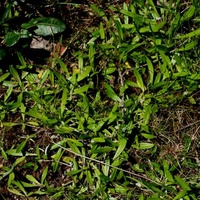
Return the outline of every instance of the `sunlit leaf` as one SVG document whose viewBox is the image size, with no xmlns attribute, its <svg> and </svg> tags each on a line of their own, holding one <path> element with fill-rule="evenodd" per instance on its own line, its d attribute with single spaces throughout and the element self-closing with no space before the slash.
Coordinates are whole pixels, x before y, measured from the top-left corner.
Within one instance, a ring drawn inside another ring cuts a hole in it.
<svg viewBox="0 0 200 200">
<path fill-rule="evenodd" d="M 105 87 L 106 95 L 107 93 L 108 97 L 115 101 L 121 102 L 121 99 L 119 97 L 114 91 L 111 87 L 111 86 L 106 83 L 104 83 Z"/>
<path fill-rule="evenodd" d="M 37 27 L 38 28 L 33 31 L 38 35 L 43 36 L 47 36 L 63 32 L 66 28 L 65 23 L 62 21 L 58 19 L 50 17 L 41 17 L 33 19 L 32 19 L 27 23 L 22 24 L 22 28 L 27 29 L 35 27 Z"/>
<path fill-rule="evenodd" d="M 120 139 L 118 142 L 118 148 L 113 158 L 114 161 L 122 152 L 125 148 L 126 146 L 127 140 L 125 139 Z"/>
</svg>

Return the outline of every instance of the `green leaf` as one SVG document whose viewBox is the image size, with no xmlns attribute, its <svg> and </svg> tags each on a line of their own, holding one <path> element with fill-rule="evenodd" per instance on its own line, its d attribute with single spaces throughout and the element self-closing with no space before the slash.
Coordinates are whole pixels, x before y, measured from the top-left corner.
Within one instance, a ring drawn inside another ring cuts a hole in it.
<svg viewBox="0 0 200 200">
<path fill-rule="evenodd" d="M 74 128 L 66 126 L 58 127 L 56 125 L 55 130 L 55 132 L 59 134 L 63 134 L 72 133 L 74 130 Z"/>
<path fill-rule="evenodd" d="M 22 184 L 18 181 L 13 181 L 13 185 L 14 184 L 27 196 L 27 194 Z"/>
<path fill-rule="evenodd" d="M 119 20 L 115 20 L 114 22 L 116 27 L 119 39 L 121 42 L 123 39 L 123 33 L 121 24 Z"/>
<path fill-rule="evenodd" d="M 118 141 L 118 145 L 119 145 L 117 150 L 113 158 L 114 161 L 122 152 L 125 148 L 126 146 L 127 140 L 125 139 L 121 139 Z"/>
<path fill-rule="evenodd" d="M 175 198 L 172 199 L 174 200 L 179 200 L 186 195 L 187 191 L 183 190 L 184 191 L 180 191 L 175 197 Z"/>
<path fill-rule="evenodd" d="M 19 144 L 16 150 L 17 153 L 22 151 L 24 148 L 27 142 L 27 140 L 25 140 Z"/>
<path fill-rule="evenodd" d="M 10 66 L 9 69 L 10 73 L 21 86 L 21 80 L 19 75 L 16 69 L 12 66 Z"/>
<path fill-rule="evenodd" d="M 133 71 L 136 78 L 138 87 L 144 92 L 146 89 L 144 85 L 143 80 L 140 74 L 136 68 L 135 67 Z"/>
<path fill-rule="evenodd" d="M 23 156 L 21 157 L 16 159 L 16 160 L 13 164 L 13 166 L 15 166 L 24 161 L 26 157 L 27 156 Z"/>
<path fill-rule="evenodd" d="M 177 52 L 186 51 L 193 49 L 197 44 L 197 42 L 195 41 L 191 41 L 193 42 L 188 43 L 184 46 L 176 50 Z"/>
<path fill-rule="evenodd" d="M 169 170 L 169 165 L 167 161 L 165 159 L 163 162 L 163 166 L 166 178 L 169 180 L 167 181 L 174 182 L 173 176 L 172 175 Z"/>
<path fill-rule="evenodd" d="M 75 139 L 67 138 L 66 141 L 68 141 L 72 142 L 76 145 L 80 147 L 83 147 L 83 144 L 79 141 Z"/>
<path fill-rule="evenodd" d="M 27 116 L 28 115 L 37 119 L 39 119 L 43 121 L 44 122 L 48 120 L 48 119 L 44 114 L 40 113 L 36 107 L 34 106 L 32 109 L 27 112 Z"/>
<path fill-rule="evenodd" d="M 117 96 L 117 95 L 111 87 L 111 86 L 106 83 L 104 83 L 105 89 L 105 91 L 109 98 L 110 98 L 115 101 L 121 102 L 121 98 L 120 100 L 119 96 Z"/>
<path fill-rule="evenodd" d="M 61 115 L 62 117 L 65 110 L 65 106 L 67 101 L 67 97 L 68 93 L 66 88 L 64 88 L 63 91 L 62 95 L 60 109 Z"/>
<path fill-rule="evenodd" d="M 184 39 L 193 37 L 198 36 L 200 35 L 200 28 L 198 29 L 193 31 L 187 34 L 183 35 L 179 35 L 174 38 L 175 39 Z"/>
<path fill-rule="evenodd" d="M 10 186 L 11 185 L 13 180 L 14 180 L 15 176 L 14 172 L 10 173 L 9 175 L 7 184 L 9 188 Z"/>
<path fill-rule="evenodd" d="M 7 187 L 8 191 L 19 196 L 24 196 L 24 195 L 14 188 L 12 188 L 8 187 L 8 189 Z"/>
<path fill-rule="evenodd" d="M 189 187 L 189 186 L 181 177 L 175 176 L 175 180 L 179 183 L 177 184 L 180 184 L 181 188 L 185 191 L 188 191 L 192 189 Z"/>
<path fill-rule="evenodd" d="M 35 179 L 36 178 L 31 175 L 27 174 L 26 177 L 29 181 L 37 185 L 42 185 Z"/>
<path fill-rule="evenodd" d="M 152 148 L 153 146 L 154 148 L 154 144 L 152 143 L 141 143 L 143 142 L 139 143 L 139 149 L 143 150 Z"/>
<path fill-rule="evenodd" d="M 88 169 L 86 172 L 86 176 L 87 180 L 90 185 L 93 185 L 93 179 L 90 171 Z"/>
<path fill-rule="evenodd" d="M 183 14 L 180 20 L 182 22 L 189 19 L 190 18 L 194 15 L 195 11 L 195 6 L 191 5 L 187 11 Z"/>
<path fill-rule="evenodd" d="M 150 117 L 152 113 L 152 105 L 151 104 L 145 107 L 143 112 L 144 112 L 143 118 L 144 120 L 144 124 L 147 125 L 149 121 Z"/>
<path fill-rule="evenodd" d="M 43 184 L 45 180 L 48 173 L 48 166 L 46 167 L 45 168 L 43 171 L 41 179 L 41 184 Z"/>
<path fill-rule="evenodd" d="M 75 143 L 68 140 L 67 143 L 69 146 L 71 151 L 72 151 L 80 155 L 81 155 L 80 151 L 76 144 Z"/>
<path fill-rule="evenodd" d="M 8 32 L 5 37 L 5 40 L 6 46 L 10 46 L 9 47 L 14 45 L 19 41 L 20 37 L 20 33 L 16 31 L 12 31 L 14 32 Z"/>
<path fill-rule="evenodd" d="M 103 23 L 101 21 L 100 23 L 100 35 L 101 39 L 105 39 L 105 32 L 103 27 Z"/>
<path fill-rule="evenodd" d="M 153 139 L 157 137 L 155 136 L 150 134 L 142 133 L 140 134 L 147 139 Z"/>
<path fill-rule="evenodd" d="M 82 72 L 78 73 L 78 77 L 77 80 L 78 82 L 81 81 L 87 77 L 88 77 L 92 68 L 92 66 L 90 66 L 86 67 L 86 69 Z"/>
<path fill-rule="evenodd" d="M 148 69 L 149 76 L 148 77 L 148 84 L 153 84 L 154 76 L 154 69 L 153 65 L 151 61 L 147 56 L 146 58 Z"/>
<path fill-rule="evenodd" d="M 8 149 L 6 153 L 9 155 L 13 156 L 23 156 L 23 153 L 21 152 L 17 152 L 16 149 L 9 149 L 9 151 Z M 23 157 L 21 157 L 21 158 L 22 158 Z M 17 162 L 18 162 L 18 161 L 17 160 Z"/>
<path fill-rule="evenodd" d="M 96 138 L 92 138 L 92 142 L 99 143 L 104 143 L 105 141 L 105 139 L 101 137 L 94 137 Z"/>
<path fill-rule="evenodd" d="M 77 88 L 74 90 L 74 94 L 83 94 L 85 91 L 86 93 L 89 87 L 89 84 L 88 84 L 86 85 L 85 85 L 79 88 Z"/>
<path fill-rule="evenodd" d="M 32 19 L 27 23 L 22 24 L 22 28 L 26 29 L 35 27 L 36 26 L 38 28 L 33 31 L 38 35 L 43 36 L 48 36 L 63 32 L 66 28 L 65 23 L 62 21 L 58 19 L 50 17 L 38 17 L 40 18 Z"/>
<path fill-rule="evenodd" d="M 6 79 L 10 74 L 8 71 L 7 73 L 5 73 L 1 76 L 0 77 L 0 83 Z"/>
</svg>

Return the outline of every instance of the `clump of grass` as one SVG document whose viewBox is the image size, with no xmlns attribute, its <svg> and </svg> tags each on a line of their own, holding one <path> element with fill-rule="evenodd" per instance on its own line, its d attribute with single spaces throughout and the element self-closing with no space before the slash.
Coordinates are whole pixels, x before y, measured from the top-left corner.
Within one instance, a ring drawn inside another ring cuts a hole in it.
<svg viewBox="0 0 200 200">
<path fill-rule="evenodd" d="M 17 53 L 20 64 L 1 72 L 0 78 L 2 95 L 0 95 L 1 148 L 0 165 L 1 195 L 2 199 L 17 197 L 22 198 L 85 199 L 198 199 L 199 193 L 199 127 L 199 78 L 198 37 L 199 33 L 198 24 L 199 5 L 195 0 L 185 3 L 172 1 L 156 4 L 151 1 L 138 1 L 115 4 L 108 3 L 106 11 L 93 3 L 89 11 L 98 17 L 99 23 L 95 22 L 80 34 L 85 36 L 81 39 L 71 35 L 70 46 L 65 48 L 64 53 L 50 58 L 46 64 L 37 67 L 25 61 L 23 54 Z M 71 44 L 76 41 L 80 46 L 73 49 Z M 60 39 L 59 44 L 63 43 L 67 42 Z"/>
</svg>

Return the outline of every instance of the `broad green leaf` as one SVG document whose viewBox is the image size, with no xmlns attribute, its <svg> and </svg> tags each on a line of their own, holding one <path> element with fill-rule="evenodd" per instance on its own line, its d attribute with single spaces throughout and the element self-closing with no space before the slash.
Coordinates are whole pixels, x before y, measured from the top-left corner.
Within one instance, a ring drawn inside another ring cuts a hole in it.
<svg viewBox="0 0 200 200">
<path fill-rule="evenodd" d="M 173 176 L 172 175 L 169 170 L 169 165 L 167 161 L 165 159 L 163 162 L 163 166 L 165 175 L 168 180 L 168 181 L 173 182 L 174 182 Z"/>
<path fill-rule="evenodd" d="M 17 52 L 17 55 L 20 62 L 22 66 L 21 65 L 20 69 L 24 69 L 26 66 L 26 62 L 23 56 L 20 52 Z"/>
<path fill-rule="evenodd" d="M 85 85 L 79 88 L 77 88 L 74 90 L 74 94 L 83 94 L 83 93 L 88 91 L 89 85 L 88 83 L 87 85 Z"/>
<path fill-rule="evenodd" d="M 191 104 L 196 105 L 197 104 L 195 99 L 191 96 L 189 96 L 188 99 Z"/>
<path fill-rule="evenodd" d="M 16 160 L 13 164 L 13 166 L 15 166 L 24 161 L 26 157 L 27 156 L 23 156 L 21 157 L 16 159 Z"/>
<path fill-rule="evenodd" d="M 77 154 L 81 155 L 80 151 L 76 144 L 75 143 L 68 140 L 67 143 L 69 146 L 71 151 L 72 151 Z"/>
<path fill-rule="evenodd" d="M 25 196 L 23 194 L 18 191 L 18 190 L 14 188 L 8 187 L 8 189 L 7 187 L 8 191 L 16 195 L 21 196 Z"/>
<path fill-rule="evenodd" d="M 72 133 L 74 130 L 74 128 L 67 126 L 57 127 L 56 125 L 55 130 L 55 132 L 59 134 L 63 134 Z"/>
<path fill-rule="evenodd" d="M 115 22 L 114 20 L 117 31 L 119 39 L 121 42 L 123 39 L 123 32 L 121 24 L 119 20 L 115 20 Z"/>
<path fill-rule="evenodd" d="M 187 191 L 185 190 L 181 191 L 175 196 L 176 197 L 172 199 L 174 200 L 178 200 L 182 199 L 183 196 L 184 198 L 187 193 Z"/>
<path fill-rule="evenodd" d="M 10 74 L 8 71 L 7 73 L 5 73 L 1 76 L 0 77 L 0 83 L 6 79 Z"/>
<path fill-rule="evenodd" d="M 152 148 L 153 146 L 154 148 L 154 144 L 152 143 L 141 143 L 143 142 L 139 143 L 139 149 L 143 150 Z"/>
<path fill-rule="evenodd" d="M 89 184 L 91 185 L 95 184 L 93 182 L 93 179 L 90 171 L 88 169 L 86 172 L 86 177 Z"/>
<path fill-rule="evenodd" d="M 9 69 L 10 73 L 15 79 L 19 84 L 21 84 L 21 80 L 19 75 L 16 69 L 12 66 L 10 66 Z"/>
<path fill-rule="evenodd" d="M 40 113 L 36 107 L 34 106 L 32 109 L 27 112 L 27 116 L 28 115 L 37 119 L 39 119 L 43 121 L 44 122 L 48 120 L 48 119 L 44 114 Z"/>
<path fill-rule="evenodd" d="M 63 91 L 62 95 L 60 108 L 61 116 L 63 116 L 63 112 L 64 113 L 67 100 L 68 93 L 66 88 L 64 88 Z"/>
<path fill-rule="evenodd" d="M 80 173 L 80 171 L 81 173 L 83 169 L 78 169 L 80 170 L 74 170 L 66 173 L 66 175 L 70 176 L 71 175 L 75 175 Z"/>
<path fill-rule="evenodd" d="M 14 32 L 8 32 L 5 37 L 5 42 L 8 47 L 9 45 L 9 47 L 14 45 L 19 41 L 20 37 L 20 33 L 16 31 L 12 31 Z"/>
<path fill-rule="evenodd" d="M 181 188 L 185 191 L 187 191 L 191 190 L 191 189 L 187 183 L 180 177 L 179 176 L 175 176 L 175 180 L 179 183 L 177 184 L 180 184 Z"/>
<path fill-rule="evenodd" d="M 125 148 L 126 146 L 127 140 L 125 139 L 120 139 L 118 142 L 118 148 L 113 158 L 114 161 L 122 152 Z"/>
<path fill-rule="evenodd" d="M 48 70 L 42 71 L 41 70 L 41 75 L 39 85 L 41 87 L 47 79 L 49 75 L 50 71 L 49 68 Z"/>
<path fill-rule="evenodd" d="M 4 94 L 4 102 L 6 102 L 8 98 L 9 98 L 13 91 L 13 86 L 9 86 L 6 92 L 6 94 Z"/>
<path fill-rule="evenodd" d="M 61 68 L 66 74 L 68 77 L 69 75 L 69 74 L 66 64 L 59 58 L 57 58 L 57 60 Z"/>
<path fill-rule="evenodd" d="M 154 69 L 153 65 L 151 61 L 147 56 L 146 58 L 148 69 L 149 76 L 148 77 L 148 84 L 153 84 L 154 76 Z"/>
<path fill-rule="evenodd" d="M 144 92 L 146 89 L 144 85 L 143 79 L 142 78 L 139 72 L 135 67 L 133 70 L 133 71 L 136 78 L 138 87 Z"/>
<path fill-rule="evenodd" d="M 107 176 L 109 175 L 110 165 L 110 158 L 107 158 L 105 161 L 105 165 L 102 165 L 102 170 L 104 175 Z"/>
<path fill-rule="evenodd" d="M 3 124 L 2 122 L 3 126 L 8 127 L 18 126 L 22 124 L 21 123 L 13 122 L 3 122 Z"/>
<path fill-rule="evenodd" d="M 145 107 L 143 112 L 144 112 L 143 118 L 144 120 L 144 124 L 147 125 L 149 121 L 150 117 L 152 113 L 152 105 L 151 104 Z"/>
<path fill-rule="evenodd" d="M 180 20 L 182 22 L 189 19 L 190 18 L 194 15 L 195 11 L 195 6 L 191 5 L 187 11 L 183 14 Z"/>
<path fill-rule="evenodd" d="M 23 153 L 21 152 L 17 152 L 16 149 L 9 149 L 9 151 L 8 149 L 6 153 L 9 155 L 14 156 L 20 156 L 20 159 L 21 158 L 25 159 L 22 157 L 21 156 L 23 156 Z M 16 160 L 16 162 L 22 161 L 20 160 Z"/>
<path fill-rule="evenodd" d="M 66 28 L 65 23 L 62 21 L 58 19 L 50 17 L 40 17 L 38 18 L 32 19 L 27 23 L 22 24 L 22 28 L 26 29 L 36 27 L 38 28 L 33 31 L 38 35 L 43 36 L 48 36 L 63 32 Z"/>
<path fill-rule="evenodd" d="M 105 81 L 104 85 L 105 87 L 105 91 L 109 98 L 110 98 L 115 101 L 121 102 L 121 98 L 120 100 L 119 96 L 117 96 L 117 95 L 111 87 L 112 86 L 108 85 Z"/>
<path fill-rule="evenodd" d="M 24 188 L 22 184 L 18 181 L 13 181 L 13 185 L 14 184 L 27 196 L 26 190 Z"/>
<path fill-rule="evenodd" d="M 66 141 L 69 141 L 73 143 L 79 147 L 83 147 L 83 144 L 79 141 L 75 139 L 69 138 L 67 138 Z"/>
<path fill-rule="evenodd" d="M 178 52 L 183 51 L 187 51 L 193 49 L 197 44 L 197 42 L 195 41 L 191 41 L 193 42 L 188 43 L 184 46 L 176 50 Z"/>
<path fill-rule="evenodd" d="M 157 7 L 154 2 L 153 0 L 148 0 L 149 4 L 151 5 L 153 9 L 152 14 L 155 15 L 156 18 L 159 18 L 160 16 L 158 12 L 156 7 Z"/>
<path fill-rule="evenodd" d="M 6 153 L 2 147 L 1 151 L 1 155 L 6 161 L 8 158 L 8 157 Z"/>
<path fill-rule="evenodd" d="M 92 4 L 90 5 L 93 11 L 97 13 L 100 17 L 106 16 L 104 12 L 104 11 L 99 8 L 94 4 Z"/>
<path fill-rule="evenodd" d="M 96 138 L 92 138 L 92 142 L 100 143 L 104 143 L 105 141 L 105 139 L 101 137 L 94 137 Z"/>
<path fill-rule="evenodd" d="M 184 39 L 193 37 L 198 36 L 200 35 L 200 28 L 198 29 L 193 31 L 187 34 L 183 35 L 179 35 L 173 38 L 176 39 Z"/>
<path fill-rule="evenodd" d="M 45 180 L 48 173 L 48 166 L 46 167 L 45 168 L 43 171 L 41 179 L 41 184 L 43 184 Z"/>
<path fill-rule="evenodd" d="M 115 188 L 116 192 L 120 193 L 121 194 L 126 195 L 128 190 L 130 189 L 128 188 L 127 188 L 121 185 L 115 184 Z"/>
<path fill-rule="evenodd" d="M 114 67 L 109 67 L 104 70 L 104 74 L 107 75 L 114 73 L 116 70 L 116 68 Z"/>
<path fill-rule="evenodd" d="M 15 176 L 14 172 L 10 173 L 9 175 L 7 184 L 9 188 L 12 183 L 15 177 Z"/>
<path fill-rule="evenodd" d="M 125 80 L 124 83 L 129 86 L 134 87 L 139 87 L 137 83 L 134 82 L 129 80 Z"/>
<path fill-rule="evenodd" d="M 155 136 L 150 134 L 142 133 L 140 134 L 147 139 L 153 139 L 157 137 Z"/>
<path fill-rule="evenodd" d="M 19 144 L 16 150 L 17 153 L 22 151 L 24 148 L 27 142 L 27 140 L 25 140 Z"/>
<path fill-rule="evenodd" d="M 29 181 L 37 185 L 41 185 L 34 176 L 27 174 L 26 177 Z"/>
<path fill-rule="evenodd" d="M 89 76 L 90 72 L 91 72 L 92 66 L 91 65 L 87 67 L 85 67 L 87 68 L 83 70 L 85 71 L 78 73 L 78 77 L 77 80 L 78 82 L 83 80 L 84 79 Z"/>
<path fill-rule="evenodd" d="M 165 65 L 170 67 L 170 69 L 172 69 L 171 64 L 170 58 L 162 51 L 159 51 L 161 57 L 164 64 L 164 67 Z M 165 68 L 164 71 L 169 71 L 167 70 L 169 69 Z"/>
<path fill-rule="evenodd" d="M 105 33 L 104 29 L 103 24 L 104 23 L 100 22 L 100 35 L 101 39 L 105 39 Z"/>
</svg>

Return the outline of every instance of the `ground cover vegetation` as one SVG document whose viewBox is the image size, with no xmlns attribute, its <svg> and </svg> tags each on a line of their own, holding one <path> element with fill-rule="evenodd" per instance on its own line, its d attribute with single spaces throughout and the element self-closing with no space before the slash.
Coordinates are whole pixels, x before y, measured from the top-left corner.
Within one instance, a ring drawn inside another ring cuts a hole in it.
<svg viewBox="0 0 200 200">
<path fill-rule="evenodd" d="M 200 199 L 200 139 L 200 67 L 199 47 L 200 41 L 200 4 L 198 0 L 157 0 L 97 1 L 93 0 L 77 1 L 46 0 L 42 1 L 19 0 L 5 0 L 0 3 L 0 149 L 0 199 L 108 199 L 112 200 L 125 199 L 153 200 L 166 199 L 180 200 Z"/>
</svg>

